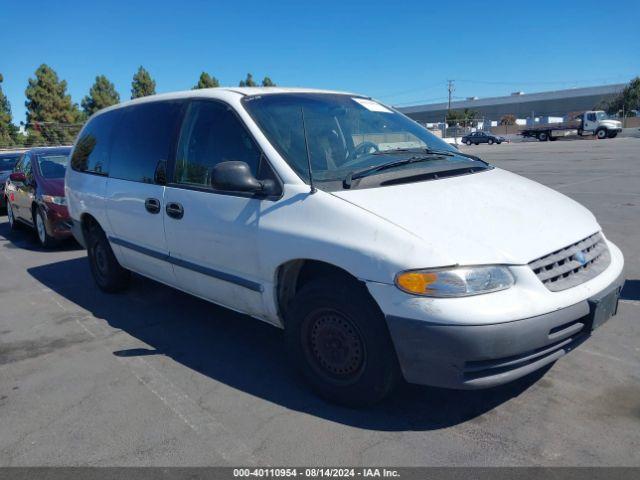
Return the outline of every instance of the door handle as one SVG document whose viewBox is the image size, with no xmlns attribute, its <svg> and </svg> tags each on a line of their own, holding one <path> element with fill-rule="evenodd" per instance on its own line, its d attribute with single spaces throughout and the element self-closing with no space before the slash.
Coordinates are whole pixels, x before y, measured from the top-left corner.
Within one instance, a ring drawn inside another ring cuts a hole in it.
<svg viewBox="0 0 640 480">
<path fill-rule="evenodd" d="M 172 202 L 171 202 L 166 205 L 166 211 L 167 215 L 173 218 L 177 219 L 181 219 L 184 215 L 184 211 L 183 207 L 180 203 Z"/>
<path fill-rule="evenodd" d="M 154 214 L 156 214 L 160 212 L 160 202 L 158 199 L 154 198 L 147 198 L 145 201 L 145 207 L 148 212 Z"/>
</svg>

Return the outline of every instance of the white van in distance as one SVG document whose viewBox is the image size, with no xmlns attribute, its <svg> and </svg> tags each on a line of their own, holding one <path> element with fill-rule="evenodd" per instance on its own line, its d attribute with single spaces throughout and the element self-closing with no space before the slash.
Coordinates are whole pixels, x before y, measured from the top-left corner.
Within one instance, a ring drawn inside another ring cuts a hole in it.
<svg viewBox="0 0 640 480">
<path fill-rule="evenodd" d="M 262 88 L 217 88 L 146 97 L 101 110 L 90 119 L 76 140 L 66 178 L 66 196 L 76 238 L 87 248 L 89 264 L 98 287 L 109 293 L 126 289 L 131 271 L 285 329 L 286 347 L 316 392 L 333 401 L 351 405 L 370 404 L 388 395 L 401 377 L 412 383 L 464 389 L 489 387 L 511 381 L 558 360 L 616 312 L 623 276 L 623 255 L 605 236 L 593 215 L 578 203 L 550 189 L 458 151 L 394 109 L 361 95 L 304 89 Z"/>
</svg>

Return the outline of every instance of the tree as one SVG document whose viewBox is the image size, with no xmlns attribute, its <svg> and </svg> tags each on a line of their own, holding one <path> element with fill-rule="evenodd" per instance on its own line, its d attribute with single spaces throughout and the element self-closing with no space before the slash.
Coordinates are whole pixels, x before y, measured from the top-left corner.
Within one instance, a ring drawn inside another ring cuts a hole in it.
<svg viewBox="0 0 640 480">
<path fill-rule="evenodd" d="M 446 122 L 448 125 L 450 127 L 458 125 L 462 127 L 472 126 L 476 123 L 475 120 L 478 116 L 478 112 L 465 108 L 464 111 L 454 110 L 450 110 L 447 114 L 446 118 Z"/>
<path fill-rule="evenodd" d="M 253 77 L 251 73 L 247 73 L 246 79 L 239 82 L 239 86 L 242 87 L 253 87 L 257 86 L 257 84 L 253 79 Z"/>
<path fill-rule="evenodd" d="M 2 90 L 3 77 L 0 73 L 0 148 L 7 146 L 12 146 L 16 143 L 17 137 L 17 128 L 13 125 L 12 120 L 11 108 L 10 103 Z"/>
<path fill-rule="evenodd" d="M 618 114 L 619 112 L 623 113 L 625 117 L 627 116 L 634 115 L 634 111 L 636 112 L 640 110 L 640 77 L 636 77 L 630 81 L 628 85 L 622 90 L 619 95 L 605 105 L 605 108 L 609 114 Z"/>
<path fill-rule="evenodd" d="M 501 125 L 507 126 L 508 125 L 515 125 L 516 123 L 516 119 L 515 115 L 511 114 L 505 114 L 507 115 L 502 116 L 499 123 Z"/>
<path fill-rule="evenodd" d="M 72 103 L 71 97 L 67 93 L 67 82 L 59 79 L 55 71 L 46 64 L 42 64 L 35 72 L 35 78 L 29 78 L 27 87 L 25 91 L 27 112 L 26 116 L 28 137 L 27 144 L 31 145 L 44 143 L 55 144 L 71 143 L 78 132 L 84 117 L 76 104 Z"/>
<path fill-rule="evenodd" d="M 219 87 L 219 82 L 217 78 L 208 74 L 207 72 L 202 72 L 199 78 L 198 83 L 192 88 L 194 89 L 212 88 Z"/>
<path fill-rule="evenodd" d="M 85 96 L 81 103 L 83 109 L 87 117 L 90 116 L 97 111 L 120 102 L 120 97 L 113 84 L 103 75 L 99 75 L 90 89 L 89 95 Z"/>
<path fill-rule="evenodd" d="M 153 95 L 156 93 L 155 89 L 156 83 L 151 77 L 148 71 L 141 66 L 140 66 L 137 72 L 133 76 L 131 92 L 131 98 L 133 99 L 151 95 Z"/>
<path fill-rule="evenodd" d="M 265 87 L 275 87 L 276 85 L 271 79 L 269 76 L 265 76 L 263 80 L 262 81 L 262 86 Z"/>
</svg>

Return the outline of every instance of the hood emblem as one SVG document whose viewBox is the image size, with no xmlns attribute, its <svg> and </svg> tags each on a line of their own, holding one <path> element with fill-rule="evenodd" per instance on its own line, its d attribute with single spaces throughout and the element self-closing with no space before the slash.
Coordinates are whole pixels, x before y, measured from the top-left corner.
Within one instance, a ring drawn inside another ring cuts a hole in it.
<svg viewBox="0 0 640 480">
<path fill-rule="evenodd" d="M 581 251 L 580 251 L 573 255 L 573 259 L 578 262 L 579 262 L 581 266 L 584 266 L 587 262 L 586 258 L 583 252 Z"/>
</svg>

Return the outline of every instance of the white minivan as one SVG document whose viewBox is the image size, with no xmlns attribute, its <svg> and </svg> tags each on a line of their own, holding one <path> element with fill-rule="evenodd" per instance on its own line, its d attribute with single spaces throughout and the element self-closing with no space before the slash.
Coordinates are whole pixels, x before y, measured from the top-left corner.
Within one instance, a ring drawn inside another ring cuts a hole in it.
<svg viewBox="0 0 640 480">
<path fill-rule="evenodd" d="M 361 405 L 380 401 L 402 377 L 408 382 L 452 388 L 484 388 L 512 381 L 559 359 L 615 313 L 623 278 L 623 255 L 605 236 L 593 215 L 578 203 L 550 189 L 456 150 L 401 113 L 366 96 L 317 90 L 272 88 L 217 88 L 145 97 L 105 109 L 90 118 L 76 141 L 66 179 L 66 194 L 75 237 L 87 248 L 89 264 L 97 285 L 106 292 L 118 292 L 127 287 L 131 271 L 283 328 L 292 359 L 320 395 L 342 404 Z"/>
</svg>

